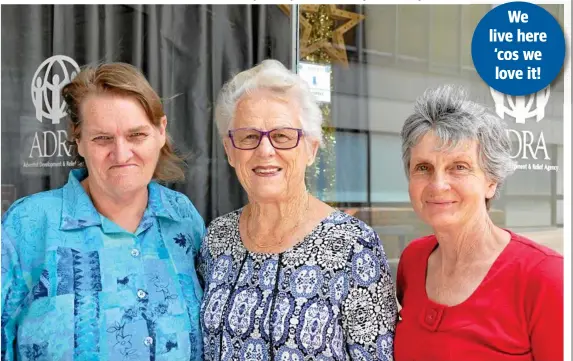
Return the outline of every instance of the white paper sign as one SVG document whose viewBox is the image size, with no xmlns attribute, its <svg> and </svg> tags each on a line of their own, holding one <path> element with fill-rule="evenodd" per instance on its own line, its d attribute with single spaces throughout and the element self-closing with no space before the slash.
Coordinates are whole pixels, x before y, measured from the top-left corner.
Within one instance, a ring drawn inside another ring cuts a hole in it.
<svg viewBox="0 0 573 361">
<path fill-rule="evenodd" d="M 309 84 L 311 91 L 315 96 L 319 102 L 330 103 L 331 99 L 331 65 L 323 65 L 305 62 L 300 62 L 298 66 L 298 74 Z"/>
</svg>

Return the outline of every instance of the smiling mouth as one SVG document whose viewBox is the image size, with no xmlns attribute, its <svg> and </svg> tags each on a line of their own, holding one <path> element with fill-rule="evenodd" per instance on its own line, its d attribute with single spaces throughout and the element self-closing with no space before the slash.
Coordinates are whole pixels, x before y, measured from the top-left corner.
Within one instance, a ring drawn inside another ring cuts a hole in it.
<svg viewBox="0 0 573 361">
<path fill-rule="evenodd" d="M 269 176 L 273 176 L 279 174 L 282 170 L 282 168 L 278 167 L 256 167 L 251 170 L 257 175 L 266 177 Z"/>
<path fill-rule="evenodd" d="M 456 203 L 455 201 L 441 201 L 439 202 L 431 201 L 426 202 L 431 205 L 441 206 L 445 206 L 450 205 Z"/>
<path fill-rule="evenodd" d="M 137 166 L 133 164 L 126 164 L 124 165 L 115 165 L 110 167 L 110 169 L 120 169 L 132 167 Z"/>
</svg>

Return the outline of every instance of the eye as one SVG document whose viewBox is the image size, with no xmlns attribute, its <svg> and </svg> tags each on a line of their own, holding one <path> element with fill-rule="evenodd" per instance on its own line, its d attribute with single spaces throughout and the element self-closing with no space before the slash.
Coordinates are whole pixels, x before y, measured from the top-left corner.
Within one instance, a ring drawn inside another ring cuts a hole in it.
<svg viewBox="0 0 573 361">
<path fill-rule="evenodd" d="M 466 170 L 469 168 L 466 165 L 462 164 L 456 164 L 455 166 L 455 170 L 462 171 Z"/>
<path fill-rule="evenodd" d="M 292 139 L 287 135 L 288 134 L 278 132 L 272 134 L 272 139 L 276 142 L 282 143 L 287 142 Z"/>
<path fill-rule="evenodd" d="M 415 171 L 424 172 L 428 171 L 429 169 L 428 165 L 424 164 L 420 164 L 415 167 Z"/>
<path fill-rule="evenodd" d="M 148 136 L 147 135 L 146 133 L 138 132 L 136 133 L 132 133 L 131 136 L 133 138 L 139 139 L 143 139 Z"/>
<path fill-rule="evenodd" d="M 113 137 L 107 136 L 98 136 L 92 139 L 93 141 L 102 142 L 109 141 L 113 139 Z"/>
</svg>

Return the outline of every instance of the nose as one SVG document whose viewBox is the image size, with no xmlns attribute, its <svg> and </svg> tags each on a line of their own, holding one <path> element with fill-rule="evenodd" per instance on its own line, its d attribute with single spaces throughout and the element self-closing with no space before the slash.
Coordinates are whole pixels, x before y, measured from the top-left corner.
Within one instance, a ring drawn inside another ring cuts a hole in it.
<svg viewBox="0 0 573 361">
<path fill-rule="evenodd" d="M 431 184 L 432 188 L 437 191 L 446 191 L 450 189 L 450 186 L 449 181 L 445 172 L 439 171 L 435 171 L 432 177 Z"/>
<path fill-rule="evenodd" d="M 257 149 L 258 154 L 262 157 L 267 157 L 271 156 L 275 154 L 275 149 L 272 145 L 268 136 L 264 136 L 261 140 L 261 141 L 258 148 Z"/>
<path fill-rule="evenodd" d="M 118 138 L 115 144 L 113 151 L 114 160 L 119 164 L 127 163 L 131 158 L 133 154 L 132 152 L 131 145 L 127 142 L 124 140 L 120 138 Z"/>
</svg>

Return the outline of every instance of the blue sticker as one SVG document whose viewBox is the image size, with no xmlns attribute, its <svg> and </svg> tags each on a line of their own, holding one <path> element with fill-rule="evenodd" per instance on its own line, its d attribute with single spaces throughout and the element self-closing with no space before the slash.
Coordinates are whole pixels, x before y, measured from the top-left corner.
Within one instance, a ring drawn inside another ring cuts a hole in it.
<svg viewBox="0 0 573 361">
<path fill-rule="evenodd" d="M 545 88 L 559 75 L 565 59 L 565 39 L 563 31 L 557 20 L 546 10 L 535 4 L 524 2 L 510 2 L 498 6 L 489 11 L 481 20 L 475 29 L 472 40 L 472 55 L 474 66 L 484 82 L 492 88 L 502 93 L 514 96 L 522 96 L 535 93 Z"/>
</svg>

